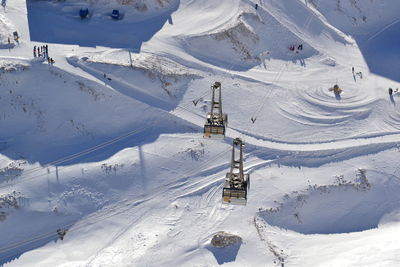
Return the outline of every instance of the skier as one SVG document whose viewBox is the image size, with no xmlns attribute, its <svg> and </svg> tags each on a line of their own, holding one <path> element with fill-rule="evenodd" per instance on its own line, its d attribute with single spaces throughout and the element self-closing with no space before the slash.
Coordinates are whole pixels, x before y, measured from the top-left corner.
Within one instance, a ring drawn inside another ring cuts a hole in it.
<svg viewBox="0 0 400 267">
<path fill-rule="evenodd" d="M 258 4 L 256 2 L 255 7 L 256 11 L 258 8 Z"/>
<path fill-rule="evenodd" d="M 354 67 L 352 67 L 352 73 L 354 76 Z"/>
<path fill-rule="evenodd" d="M 303 44 L 301 44 L 298 46 L 298 50 L 302 50 L 303 48 Z"/>
<path fill-rule="evenodd" d="M 34 46 L 33 50 L 33 54 L 36 59 L 36 46 Z"/>
<path fill-rule="evenodd" d="M 390 96 L 391 95 L 393 94 L 393 89 L 391 88 L 390 87 L 388 91 Z"/>
<path fill-rule="evenodd" d="M 61 240 L 63 240 L 65 235 L 66 235 L 68 229 L 63 230 L 59 229 L 56 230 L 57 234 Z"/>
</svg>

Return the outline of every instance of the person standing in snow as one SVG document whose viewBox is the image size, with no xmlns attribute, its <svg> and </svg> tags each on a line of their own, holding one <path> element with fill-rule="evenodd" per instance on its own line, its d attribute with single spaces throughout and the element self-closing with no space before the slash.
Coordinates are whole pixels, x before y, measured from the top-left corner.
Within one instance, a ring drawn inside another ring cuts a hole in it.
<svg viewBox="0 0 400 267">
<path fill-rule="evenodd" d="M 34 46 L 33 50 L 33 54 L 36 59 L 36 46 Z"/>
<path fill-rule="evenodd" d="M 352 67 L 352 73 L 354 76 L 354 67 Z"/>
</svg>

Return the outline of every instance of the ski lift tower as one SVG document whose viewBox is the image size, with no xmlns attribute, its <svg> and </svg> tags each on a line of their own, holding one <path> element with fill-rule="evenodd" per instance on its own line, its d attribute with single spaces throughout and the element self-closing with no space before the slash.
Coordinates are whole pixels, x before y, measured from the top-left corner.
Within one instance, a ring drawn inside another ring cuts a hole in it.
<svg viewBox="0 0 400 267">
<path fill-rule="evenodd" d="M 230 171 L 226 175 L 224 186 L 222 194 L 223 202 L 226 203 L 233 204 L 246 205 L 247 201 L 247 191 L 250 185 L 250 178 L 249 174 L 244 174 L 243 169 L 243 150 L 244 144 L 240 138 L 235 138 L 233 141 L 232 158 Z M 239 150 L 239 158 L 235 158 L 235 150 Z"/>
<path fill-rule="evenodd" d="M 222 103 L 221 86 L 221 82 L 216 82 L 211 86 L 212 94 L 211 107 L 211 111 L 207 115 L 207 120 L 204 126 L 204 137 L 210 138 L 213 136 L 225 136 L 225 129 L 227 125 L 227 114 L 222 114 Z M 215 100 L 216 92 L 218 95 L 218 101 Z"/>
</svg>

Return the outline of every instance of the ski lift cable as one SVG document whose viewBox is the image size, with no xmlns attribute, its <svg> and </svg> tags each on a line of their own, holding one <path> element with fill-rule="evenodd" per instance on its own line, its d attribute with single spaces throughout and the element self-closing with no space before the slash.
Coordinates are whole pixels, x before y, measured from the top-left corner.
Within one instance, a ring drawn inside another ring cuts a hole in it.
<svg viewBox="0 0 400 267">
<path fill-rule="evenodd" d="M 270 96 L 272 93 L 276 88 L 271 88 L 271 90 L 267 91 L 263 97 L 259 106 L 255 111 L 251 117 L 251 122 L 253 123 L 249 123 L 249 125 L 241 134 L 243 141 L 246 142 L 246 137 L 245 132 L 249 132 L 254 126 L 256 120 L 260 113 L 263 109 L 265 105 L 266 101 Z M 285 72 L 286 72 L 285 67 L 287 67 L 287 62 L 285 62 L 281 67 L 278 73 L 276 74 L 272 83 L 277 83 L 281 78 Z M 303 28 L 308 29 L 309 26 L 312 20 L 315 15 L 313 11 L 312 11 L 307 19 L 303 25 Z M 293 55 L 292 59 L 293 61 L 296 55 Z"/>
<path fill-rule="evenodd" d="M 27 170 L 25 174 L 30 174 L 48 167 L 63 163 L 77 158 L 88 154 L 113 144 L 143 131 L 151 126 L 146 127 L 142 127 L 134 130 L 110 140 L 90 148 L 81 151 L 64 157 L 51 162 L 46 164 L 46 165 Z M 19 246 L 29 243 L 35 242 L 36 240 L 55 235 L 55 230 L 38 236 L 32 239 L 27 240 L 23 243 L 19 243 Z M 35 178 L 46 176 L 48 175 L 46 172 L 45 174 L 18 180 L 18 182 L 13 183 L 12 186 L 21 182 L 34 179 Z M 187 107 L 178 105 L 177 107 L 182 108 L 180 109 L 188 110 Z M 224 153 L 230 150 L 230 148 L 224 151 L 217 155 L 218 157 Z M 208 91 L 198 98 L 203 97 L 209 93 Z M 11 185 L 1 186 L 0 188 L 5 188 Z M 4 246 L 3 248 L 0 248 L 0 252 L 5 250 Z M 234 64 L 230 67 L 230 71 L 235 65 Z M 15 245 L 13 245 L 9 248 L 15 248 Z M 68 227 L 74 224 L 69 224 Z M 68 167 L 64 167 L 64 169 Z"/>
<path fill-rule="evenodd" d="M 3 186 L 0 187 L 0 189 L 3 188 L 15 185 L 25 181 L 30 180 L 41 177 L 47 176 L 48 174 L 49 173 L 46 173 L 32 177 L 29 177 L 22 179 L 19 180 L 10 185 L 10 184 Z M 69 166 L 67 166 L 62 168 L 62 170 L 67 169 L 65 168 L 73 167 L 73 165 Z M 70 160 L 74 158 L 70 157 L 67 159 Z M 107 145 L 110 145 L 112 143 L 107 143 Z M 144 129 L 148 128 L 149 127 L 144 127 Z M 81 154 L 77 155 L 80 156 L 81 156 Z M 98 147 L 96 150 L 99 149 Z M 40 169 L 43 170 L 43 169 L 44 168 Z M 153 126 L 148 126 L 151 127 Z M 143 152 L 146 153 L 148 152 Z M 117 141 L 119 141 L 118 139 Z"/>
<path fill-rule="evenodd" d="M 85 155 L 89 154 L 98 150 L 109 146 L 127 138 L 143 131 L 148 128 L 152 127 L 152 125 L 151 125 L 147 127 L 143 127 L 130 132 L 130 133 L 120 136 L 111 140 L 82 151 L 63 158 L 52 162 L 42 166 L 27 170 L 27 172 L 23 175 L 28 175 L 36 172 L 44 170 L 49 167 L 55 165 L 50 165 L 53 164 L 58 164 L 70 161 Z M 0 186 L 0 189 L 8 187 L 13 186 L 20 183 L 47 175 L 47 173 L 43 174 L 41 174 L 36 176 L 23 178 L 15 181 L 13 183 L 5 185 Z M 68 167 L 66 167 L 61 168 L 64 169 Z"/>
<path fill-rule="evenodd" d="M 0 190 L 1 189 L 14 186 L 23 182 L 25 182 L 39 178 L 48 176 L 50 174 L 46 172 L 47 173 L 41 173 L 35 176 L 26 177 L 18 180 L 11 184 L 7 184 L 2 186 L 0 186 Z M 182 162 L 177 160 L 173 158 L 167 157 L 161 155 L 146 151 L 142 151 L 142 153 L 149 155 L 156 156 L 158 157 L 167 159 L 175 162 L 182 163 Z M 58 167 L 58 171 L 65 171 L 65 170 L 74 168 L 77 165 L 68 165 L 70 166 L 66 166 Z M 135 149 L 137 152 L 138 148 L 136 147 L 132 149 Z M 46 169 L 40 169 L 44 171 Z M 97 155 L 92 156 L 93 157 Z"/>
<path fill-rule="evenodd" d="M 270 89 L 272 90 L 267 91 L 263 98 L 259 107 L 253 114 L 252 119 L 253 117 L 255 121 L 257 117 L 262 110 L 265 104 L 265 102 L 269 97 L 274 90 L 275 88 Z M 281 78 L 286 71 L 284 69 L 287 63 L 285 62 L 282 66 L 280 70 L 275 77 L 273 81 L 273 83 L 277 83 Z M 314 13 L 313 11 L 303 25 L 303 29 L 305 26 L 305 30 L 307 30 L 315 14 Z M 251 124 L 250 123 L 249 128 L 247 131 L 251 129 L 254 126 Z M 295 55 L 293 55 L 292 60 L 295 58 Z"/>
<path fill-rule="evenodd" d="M 111 140 L 74 154 L 65 157 L 52 162 L 42 166 L 27 170 L 27 172 L 23 172 L 24 176 L 35 173 L 39 171 L 46 171 L 45 167 L 46 168 L 51 166 L 55 166 L 52 164 L 58 164 L 70 161 L 85 155 L 87 155 L 98 150 L 105 148 L 122 140 L 140 133 L 149 128 L 152 128 L 158 120 L 152 123 L 151 125 L 144 127 L 139 128 L 132 131 L 127 134 L 122 135 Z M 44 177 L 48 175 L 47 171 L 46 173 L 42 173 L 35 176 L 27 177 L 16 180 L 12 183 L 0 186 L 0 190 L 1 189 L 17 185 L 18 183 L 29 181 L 37 178 Z M 59 168 L 59 170 L 63 170 L 74 167 L 74 164 L 69 166 L 64 166 Z M 152 154 L 150 153 L 144 151 L 145 154 Z M 170 113 L 165 113 L 164 116 L 169 114 Z M 186 107 L 185 110 L 190 111 Z M 184 107 L 179 107 L 182 108 Z"/>
<path fill-rule="evenodd" d="M 116 137 L 110 140 L 73 154 L 69 155 L 46 164 L 44 166 L 40 166 L 27 170 L 23 175 L 28 175 L 39 171 L 43 171 L 47 168 L 52 166 L 70 161 L 80 157 L 91 153 L 109 146 L 141 132 L 149 128 L 152 128 L 158 120 L 149 125 L 141 127 L 131 131 L 127 133 Z M 0 189 L 16 185 L 16 184 L 37 178 L 46 176 L 47 173 L 42 174 L 17 180 L 12 183 L 0 186 Z M 196 115 L 201 116 L 194 113 L 186 107 L 190 106 L 190 103 L 183 106 L 177 105 L 177 107 L 190 112 Z M 177 112 L 179 115 L 179 110 L 172 115 L 177 117 Z M 166 116 L 171 113 L 167 112 L 162 115 Z M 61 169 L 67 168 L 66 166 Z"/>
<path fill-rule="evenodd" d="M 2 253 L 18 247 L 20 247 L 27 244 L 53 236 L 55 237 L 57 236 L 56 231 L 52 231 L 45 233 L 23 241 L 17 242 L 5 247 L 1 247 L 0 249 L 0 253 Z M 61 226 L 63 227 L 58 227 L 58 229 L 67 229 L 71 227 L 72 226 L 77 226 L 73 229 L 71 230 L 76 230 L 81 228 L 87 224 L 81 223 L 81 225 L 78 221 L 78 223 L 72 223 Z M 106 216 L 105 216 L 96 222 L 101 221 L 102 221 L 111 217 L 114 216 L 118 215 L 130 209 L 130 206 L 129 208 L 123 211 L 112 215 Z M 225 150 L 215 156 L 211 159 L 209 161 L 213 160 L 225 153 L 226 153 L 227 150 Z M 100 216 L 98 216 L 94 215 L 94 216 L 85 217 L 86 221 L 88 219 L 100 218 Z M 204 163 L 208 163 L 208 160 L 207 162 Z M 162 186 L 165 187 L 165 185 Z"/>
<path fill-rule="evenodd" d="M 125 139 L 132 136 L 144 131 L 146 129 L 150 128 L 154 126 L 155 122 L 149 126 L 145 126 L 138 128 L 109 140 L 102 143 L 75 153 L 58 159 L 48 163 L 42 166 L 35 167 L 31 169 L 26 170 L 23 175 L 28 175 L 52 166 L 64 163 L 75 159 L 80 157 L 91 153 L 109 146 Z M 177 107 L 192 112 L 186 108 L 191 104 L 187 104 L 184 106 L 177 105 Z M 10 186 L 9 184 L 5 186 L 0 186 L 0 189 Z M 206 93 L 199 97 L 199 98 L 203 97 L 208 93 Z M 171 114 L 168 112 L 163 114 L 166 115 Z M 174 114 L 176 115 L 179 111 Z M 16 182 L 12 185 L 17 184 Z"/>
<path fill-rule="evenodd" d="M 57 232 L 54 230 L 38 235 L 31 238 L 20 241 L 4 247 L 0 247 L 0 254 L 22 246 L 47 238 L 52 237 L 52 236 L 57 237 Z M 206 161 L 201 165 L 194 168 L 183 173 L 182 177 L 186 178 L 190 174 L 204 168 L 208 163 L 215 160 L 232 148 L 229 148 L 222 151 Z M 85 220 L 92 219 L 99 219 L 95 222 L 103 221 L 114 216 L 130 211 L 131 207 L 126 207 L 125 209 L 114 214 L 110 214 L 105 216 L 101 214 L 96 213 L 88 216 L 84 218 Z M 68 229 L 73 226 L 75 227 L 67 232 L 75 231 L 87 225 L 87 222 L 77 222 L 66 224 L 57 229 Z M 156 194 L 163 189 L 167 191 L 168 184 L 166 185 L 162 185 L 156 188 Z M 1 258 L 3 260 L 7 258 L 16 255 L 13 253 Z M 117 206 L 125 202 L 131 200 L 125 200 L 120 202 L 119 202 L 112 206 Z M 136 207 L 136 202 L 132 204 Z M 113 207 L 112 210 L 116 210 Z M 170 183 L 172 184 L 177 181 Z"/>
<path fill-rule="evenodd" d="M 228 148 L 228 149 L 222 151 L 205 162 L 204 163 L 193 170 L 186 171 L 184 175 L 182 175 L 182 177 L 187 178 L 191 177 L 193 175 L 189 175 L 200 170 L 204 169 L 204 166 L 208 165 L 210 161 L 213 161 L 221 156 L 221 155 L 225 154 L 232 148 Z M 113 241 L 121 235 L 121 231 L 117 233 L 116 233 L 112 239 Z M 126 229 L 130 227 L 133 223 L 129 222 L 127 226 L 124 227 L 122 233 L 126 231 Z M 96 253 L 96 254 L 103 249 L 105 248 L 100 248 Z M 130 208 L 129 208 L 124 211 L 125 212 L 130 210 Z M 162 186 L 162 188 L 168 187 L 166 186 Z M 75 226 L 73 230 L 77 230 L 75 228 Z M 190 184 L 189 187 L 193 185 L 191 184 Z M 173 184 L 174 182 L 170 183 Z M 177 199 L 176 197 L 175 200 Z"/>
<path fill-rule="evenodd" d="M 124 139 L 137 133 L 142 129 L 143 130 L 150 127 L 142 127 L 123 135 L 122 135 L 111 140 L 82 151 L 63 158 L 57 160 L 49 163 L 42 167 L 36 167 L 41 170 L 45 167 L 47 167 L 53 164 L 59 164 L 76 158 L 90 153 L 110 145 Z M 18 243 L 13 244 L 12 246 L 0 248 L 0 252 L 7 251 L 14 248 L 18 247 L 27 243 L 31 243 L 39 239 L 43 239 L 45 237 L 56 236 L 55 231 L 53 231 L 35 237 Z M 218 157 L 224 153 L 230 150 L 230 148 L 224 151 L 217 155 Z M 69 227 L 75 224 L 72 223 L 65 226 Z M 233 70 L 232 69 L 235 65 L 234 63 L 229 70 Z M 177 105 L 179 107 L 188 110 L 182 106 Z M 204 163 L 208 163 L 211 159 L 207 161 Z M 243 47 L 241 51 L 243 51 Z M 17 246 L 17 244 L 21 244 Z M 33 169 L 30 170 L 33 171 Z"/>
</svg>

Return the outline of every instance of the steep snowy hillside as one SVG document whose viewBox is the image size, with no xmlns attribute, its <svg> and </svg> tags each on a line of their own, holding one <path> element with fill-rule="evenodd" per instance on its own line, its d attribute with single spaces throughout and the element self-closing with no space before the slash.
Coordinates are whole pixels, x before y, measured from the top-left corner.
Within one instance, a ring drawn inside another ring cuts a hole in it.
<svg viewBox="0 0 400 267">
<path fill-rule="evenodd" d="M 394 47 L 398 39 L 399 2 L 394 0 L 223 0 L 219 1 L 165 0 L 90 0 L 52 1 L 16 0 L 7 2 L 0 14 L 0 237 L 0 265 L 11 266 L 348 266 L 399 266 L 400 245 L 393 240 L 400 232 L 400 171 L 396 159 L 399 154 L 400 128 L 398 55 Z M 244 141 L 244 172 L 251 176 L 246 206 L 222 203 L 222 191 L 226 174 L 230 170 L 232 142 L 237 136 Z M 211 105 L 211 85 L 217 81 L 222 83 L 222 107 L 229 119 L 225 138 L 203 138 L 203 127 Z M 52 63 L 32 50 L 47 44 Z M 120 16 L 112 19 L 113 8 L 120 10 Z M 88 15 L 80 18 L 80 10 L 88 8 Z M 18 31 L 19 39 L 13 39 L 13 31 Z M 388 87 L 395 89 L 393 95 L 388 95 Z"/>
<path fill-rule="evenodd" d="M 387 1 L 383 0 L 364 1 L 356 0 L 350 1 L 336 0 L 334 1 L 320 1 L 314 5 L 328 20 L 331 24 L 347 34 L 351 34 L 356 39 L 371 72 L 381 75 L 400 82 L 399 74 L 398 70 L 400 66 L 400 57 L 398 51 L 398 43 L 400 39 L 400 29 L 399 2 L 395 0 L 391 0 Z"/>
</svg>

